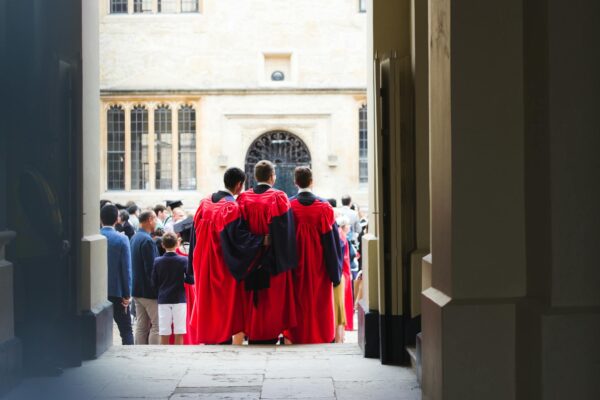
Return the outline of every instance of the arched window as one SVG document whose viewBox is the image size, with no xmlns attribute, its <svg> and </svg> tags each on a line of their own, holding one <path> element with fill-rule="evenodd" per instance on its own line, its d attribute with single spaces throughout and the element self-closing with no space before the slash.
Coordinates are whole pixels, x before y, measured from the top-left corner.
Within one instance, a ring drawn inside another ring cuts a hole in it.
<svg viewBox="0 0 600 400">
<path fill-rule="evenodd" d="M 183 105 L 178 111 L 178 139 L 179 146 L 178 150 L 179 174 L 179 188 L 182 190 L 196 190 L 196 113 L 193 107 L 189 105 Z"/>
<path fill-rule="evenodd" d="M 171 109 L 166 105 L 160 105 L 155 111 L 155 167 L 156 165 L 155 186 L 156 189 L 172 189 L 172 120 Z"/>
<path fill-rule="evenodd" d="M 113 14 L 117 14 L 128 13 L 128 0 L 110 0 L 110 13 Z"/>
<path fill-rule="evenodd" d="M 148 178 L 149 174 L 148 167 L 148 110 L 143 106 L 139 105 L 134 107 L 131 113 L 131 189 L 137 190 L 148 189 Z"/>
<path fill-rule="evenodd" d="M 123 190 L 125 187 L 125 123 L 125 113 L 121 106 L 111 106 L 107 113 L 107 186 L 108 190 Z"/>
<path fill-rule="evenodd" d="M 363 105 L 359 110 L 359 183 L 368 183 L 368 143 L 367 134 L 368 130 L 367 125 L 367 106 Z"/>
</svg>

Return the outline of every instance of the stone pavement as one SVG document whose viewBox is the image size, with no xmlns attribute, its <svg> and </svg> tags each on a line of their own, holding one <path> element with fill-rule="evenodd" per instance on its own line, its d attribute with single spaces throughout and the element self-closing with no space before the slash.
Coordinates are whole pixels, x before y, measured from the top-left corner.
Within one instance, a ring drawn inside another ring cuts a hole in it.
<svg viewBox="0 0 600 400">
<path fill-rule="evenodd" d="M 172 400 L 189 399 L 234 399 L 238 400 L 271 399 L 381 399 L 416 400 L 421 398 L 420 390 L 411 368 L 384 366 L 377 360 L 363 358 L 356 344 L 328 344 L 322 345 L 269 346 L 114 346 L 97 360 L 85 362 L 82 367 L 67 370 L 58 378 L 29 378 L 6 396 L 8 400 L 37 399 L 168 399 Z"/>
</svg>

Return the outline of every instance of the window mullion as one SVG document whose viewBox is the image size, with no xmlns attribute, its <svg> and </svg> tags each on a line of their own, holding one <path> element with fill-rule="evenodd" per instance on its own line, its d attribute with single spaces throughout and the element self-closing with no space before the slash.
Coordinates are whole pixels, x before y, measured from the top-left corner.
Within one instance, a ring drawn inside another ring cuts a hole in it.
<svg viewBox="0 0 600 400">
<path fill-rule="evenodd" d="M 200 147 L 200 112 L 201 100 L 199 100 L 194 104 L 195 112 L 195 155 L 196 160 L 195 165 L 196 169 L 195 173 L 196 177 L 196 182 L 195 189 L 198 190 L 200 183 L 200 164 L 199 160 L 201 148 Z"/>
<path fill-rule="evenodd" d="M 110 107 L 110 103 L 104 103 L 101 108 L 101 132 L 103 132 L 102 148 L 101 155 L 101 165 L 103 166 L 101 175 L 101 181 L 103 185 L 104 191 L 108 191 L 108 121 L 107 114 Z"/>
<path fill-rule="evenodd" d="M 131 140 L 131 104 L 127 103 L 123 107 L 125 114 L 125 151 L 124 160 L 125 164 L 124 168 L 125 178 L 125 190 L 127 191 L 131 190 L 131 155 L 132 151 Z"/>
<path fill-rule="evenodd" d="M 156 175 L 155 152 L 155 115 L 156 103 L 148 103 L 148 150 L 149 178 L 149 186 L 150 190 L 155 190 Z"/>
<path fill-rule="evenodd" d="M 179 138 L 178 115 L 180 104 L 178 103 L 171 103 L 172 121 L 172 165 L 172 186 L 173 190 L 179 190 Z"/>
</svg>

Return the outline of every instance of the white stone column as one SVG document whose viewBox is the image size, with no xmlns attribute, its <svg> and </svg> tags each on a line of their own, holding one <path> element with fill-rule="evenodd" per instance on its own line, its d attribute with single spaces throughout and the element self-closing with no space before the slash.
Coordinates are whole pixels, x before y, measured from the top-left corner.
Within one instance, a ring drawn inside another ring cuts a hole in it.
<svg viewBox="0 0 600 400">
<path fill-rule="evenodd" d="M 107 113 L 109 109 L 111 104 L 108 102 L 102 102 L 99 108 L 100 108 L 100 128 L 99 126 L 100 132 L 99 131 L 100 139 L 100 146 L 99 150 L 100 154 L 100 159 L 99 163 L 100 167 L 100 171 L 99 188 L 100 192 L 105 192 L 107 189 L 107 178 L 108 174 L 107 153 Z"/>
<path fill-rule="evenodd" d="M 101 152 L 105 154 L 105 149 L 101 144 L 101 136 L 106 137 L 106 131 L 101 132 L 99 87 L 99 8 L 95 2 L 82 2 L 82 9 L 82 116 L 83 138 L 82 174 L 83 218 L 81 253 L 81 267 L 79 299 L 79 309 L 82 315 L 82 325 L 84 341 L 84 358 L 93 358 L 105 351 L 112 341 L 112 306 L 107 300 L 107 251 L 105 237 L 99 234 L 100 219 L 99 214 L 100 186 L 101 170 L 107 167 L 102 162 Z M 102 114 L 102 125 L 105 129 L 106 109 Z"/>
</svg>

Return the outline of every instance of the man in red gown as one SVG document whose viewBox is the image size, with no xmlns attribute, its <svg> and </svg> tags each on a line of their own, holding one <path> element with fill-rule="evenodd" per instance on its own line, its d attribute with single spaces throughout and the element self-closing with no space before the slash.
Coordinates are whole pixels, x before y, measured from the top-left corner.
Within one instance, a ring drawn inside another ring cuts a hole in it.
<svg viewBox="0 0 600 400">
<path fill-rule="evenodd" d="M 255 187 L 241 194 L 237 199 L 251 232 L 257 235 L 270 235 L 271 242 L 252 264 L 249 274 L 244 281 L 246 293 L 245 304 L 245 331 L 251 344 L 275 344 L 280 334 L 296 325 L 296 319 L 292 275 L 292 271 L 297 264 L 294 222 L 288 198 L 284 192 L 272 188 L 276 178 L 273 163 L 263 160 L 256 164 L 254 173 L 257 183 Z"/>
<path fill-rule="evenodd" d="M 197 343 L 212 344 L 226 344 L 232 342 L 232 335 L 234 344 L 242 344 L 244 335 L 244 289 L 240 282 L 246 275 L 248 267 L 257 256 L 265 240 L 265 235 L 251 233 L 246 222 L 242 217 L 240 207 L 233 197 L 241 192 L 245 179 L 245 174 L 240 168 L 229 168 L 224 175 L 225 190 L 221 190 L 202 200 L 195 215 L 190 243 L 188 261 L 188 274 L 193 273 L 196 287 L 190 324 L 193 326 Z"/>
<path fill-rule="evenodd" d="M 312 193 L 312 171 L 307 167 L 298 167 L 295 171 L 295 182 L 299 189 L 298 195 L 291 199 L 291 206 L 295 220 L 298 261 L 298 266 L 294 273 L 294 290 L 296 298 L 296 308 L 297 326 L 288 330 L 285 337 L 293 343 L 330 343 L 334 340 L 335 334 L 334 308 L 333 301 L 333 287 L 340 284 L 343 253 L 338 228 L 336 223 L 333 209 L 327 200 L 319 198 Z"/>
</svg>

